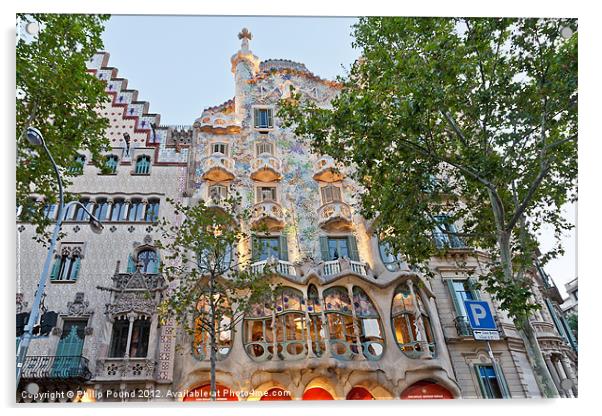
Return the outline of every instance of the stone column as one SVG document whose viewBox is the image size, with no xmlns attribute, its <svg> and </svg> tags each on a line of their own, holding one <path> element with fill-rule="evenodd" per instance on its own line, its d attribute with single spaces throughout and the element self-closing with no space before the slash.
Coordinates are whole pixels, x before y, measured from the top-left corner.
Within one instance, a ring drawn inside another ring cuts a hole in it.
<svg viewBox="0 0 602 416">
<path fill-rule="evenodd" d="M 330 334 L 328 321 L 325 314 L 326 309 L 325 308 L 325 303 L 323 297 L 323 291 L 321 287 L 317 287 L 318 293 L 318 300 L 320 304 L 321 309 L 321 313 L 322 329 L 324 333 L 324 340 L 325 350 L 322 356 L 326 359 L 332 358 L 331 350 L 330 339 Z"/>
<path fill-rule="evenodd" d="M 353 285 L 349 284 L 345 287 L 347 288 L 349 298 L 351 303 L 351 307 L 353 323 L 355 342 L 358 353 L 358 360 L 366 360 L 365 356 L 363 354 L 363 349 L 361 341 L 361 330 L 358 325 L 360 320 L 357 317 L 354 305 L 353 298 L 352 286 Z"/>
<path fill-rule="evenodd" d="M 303 288 L 304 292 L 303 297 L 304 295 L 305 309 L 306 333 L 307 340 L 306 345 L 307 343 L 307 356 L 311 358 L 316 357 L 316 356 L 313 350 L 311 334 L 311 320 L 309 314 L 308 308 L 309 304 L 309 299 L 307 293 L 307 286 Z"/>
<path fill-rule="evenodd" d="M 151 323 L 149 337 L 149 345 L 147 353 L 147 358 L 151 359 L 155 361 L 156 350 L 158 342 L 157 338 L 158 328 L 158 314 L 154 313 L 151 319 Z"/>
<path fill-rule="evenodd" d="M 419 308 L 417 296 L 414 290 L 414 283 L 412 280 L 408 280 L 407 283 L 411 295 L 413 300 L 415 322 L 417 330 L 417 341 L 420 346 L 421 351 L 420 354 L 420 358 L 431 358 L 432 356 L 429 350 L 428 346 L 428 342 L 425 338 L 425 331 L 424 324 L 422 318 L 422 313 Z"/>
<path fill-rule="evenodd" d="M 436 302 L 434 297 L 429 297 L 430 313 L 429 315 L 431 320 L 434 338 L 435 338 L 435 351 L 441 354 L 442 358 L 446 361 L 446 366 L 450 372 L 450 374 L 454 372 L 451 366 L 451 360 L 445 339 L 445 338 L 439 317 L 438 308 L 437 310 Z"/>
<path fill-rule="evenodd" d="M 133 324 L 137 315 L 134 313 L 129 313 L 127 316 L 129 323 L 128 333 L 125 353 L 124 358 L 129 358 L 129 353 L 131 345 L 131 340 L 133 329 Z"/>
<path fill-rule="evenodd" d="M 129 200 L 125 200 L 123 203 L 123 209 L 122 214 L 120 220 L 124 221 L 128 221 L 129 219 L 129 214 L 131 207 L 131 201 Z"/>
<path fill-rule="evenodd" d="M 142 200 L 142 213 L 141 213 L 139 221 L 145 221 L 146 215 L 146 213 L 148 209 L 148 205 L 149 203 L 147 199 L 143 199 L 145 200 Z"/>
<path fill-rule="evenodd" d="M 555 383 L 560 396 L 565 397 L 564 391 L 561 387 L 560 384 L 560 379 L 555 367 L 551 359 L 551 354 L 546 354 L 544 355 L 546 363 L 546 364 L 550 372 L 554 382 Z"/>
<path fill-rule="evenodd" d="M 107 208 L 106 215 L 104 219 L 99 219 L 102 221 L 109 221 L 111 220 L 112 212 L 112 206 L 114 202 L 113 199 L 107 199 Z"/>
<path fill-rule="evenodd" d="M 575 372 L 574 372 L 572 367 L 570 361 L 566 355 L 562 355 L 560 359 L 560 361 L 567 376 L 569 378 L 573 381 L 573 386 L 572 391 L 575 397 L 578 397 L 578 389 L 577 378 Z"/>
<path fill-rule="evenodd" d="M 559 357 L 556 356 L 552 361 L 553 362 L 555 366 L 561 382 L 561 388 L 562 384 L 565 379 L 569 379 L 568 375 L 564 372 L 563 366 L 561 364 Z M 572 394 L 572 393 L 570 389 L 564 389 L 563 387 L 563 390 L 567 397 L 571 398 Z"/>
</svg>

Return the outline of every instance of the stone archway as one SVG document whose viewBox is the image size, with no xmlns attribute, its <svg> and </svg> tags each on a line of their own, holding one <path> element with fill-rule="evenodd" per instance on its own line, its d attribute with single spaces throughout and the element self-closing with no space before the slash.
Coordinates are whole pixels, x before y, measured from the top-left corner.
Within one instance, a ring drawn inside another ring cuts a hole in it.
<svg viewBox="0 0 602 416">
<path fill-rule="evenodd" d="M 375 400 L 375 398 L 372 394 L 367 388 L 361 386 L 357 386 L 352 388 L 349 392 L 346 397 L 346 400 Z"/>
<path fill-rule="evenodd" d="M 426 399 L 453 399 L 454 397 L 452 393 L 448 389 L 437 383 L 426 380 L 419 381 L 406 388 L 401 394 L 401 399 L 417 400 Z"/>
<path fill-rule="evenodd" d="M 273 387 L 266 391 L 266 393 L 259 399 L 262 401 L 287 401 L 292 400 L 290 393 L 284 389 L 279 387 Z"/>
<path fill-rule="evenodd" d="M 306 390 L 303 395 L 303 400 L 334 400 L 332 394 L 325 389 L 321 387 L 313 387 Z"/>
</svg>

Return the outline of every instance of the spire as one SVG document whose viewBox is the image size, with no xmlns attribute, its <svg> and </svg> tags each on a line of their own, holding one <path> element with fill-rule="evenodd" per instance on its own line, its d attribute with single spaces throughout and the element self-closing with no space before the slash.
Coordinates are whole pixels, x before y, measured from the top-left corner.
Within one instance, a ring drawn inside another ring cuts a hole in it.
<svg viewBox="0 0 602 416">
<path fill-rule="evenodd" d="M 242 61 L 246 62 L 253 74 L 257 73 L 259 69 L 259 58 L 255 56 L 249 48 L 249 42 L 253 37 L 251 32 L 245 27 L 238 33 L 238 37 L 241 41 L 241 48 L 233 55 L 231 59 L 232 67 L 232 72 L 235 73 L 237 64 Z"/>
</svg>

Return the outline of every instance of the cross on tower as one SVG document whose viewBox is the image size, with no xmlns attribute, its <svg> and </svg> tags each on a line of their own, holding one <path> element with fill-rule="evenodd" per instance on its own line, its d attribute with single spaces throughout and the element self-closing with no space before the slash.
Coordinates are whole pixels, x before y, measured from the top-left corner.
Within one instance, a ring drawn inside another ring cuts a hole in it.
<svg viewBox="0 0 602 416">
<path fill-rule="evenodd" d="M 247 28 L 243 28 L 239 34 L 238 33 L 238 38 L 242 40 L 241 49 L 243 51 L 247 52 L 249 49 L 249 42 L 252 38 L 252 34 Z"/>
</svg>

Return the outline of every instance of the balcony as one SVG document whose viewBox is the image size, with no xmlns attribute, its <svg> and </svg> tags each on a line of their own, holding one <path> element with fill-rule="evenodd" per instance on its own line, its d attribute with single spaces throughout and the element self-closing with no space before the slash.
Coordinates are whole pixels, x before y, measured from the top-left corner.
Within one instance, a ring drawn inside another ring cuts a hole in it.
<svg viewBox="0 0 602 416">
<path fill-rule="evenodd" d="M 268 154 L 264 154 L 252 160 L 250 165 L 251 167 L 251 173 L 250 175 L 253 180 L 264 182 L 278 181 L 282 178 L 281 169 L 281 164 L 280 160 L 273 156 Z"/>
<path fill-rule="evenodd" d="M 136 381 L 153 380 L 156 364 L 154 360 L 146 358 L 106 358 L 97 361 L 97 366 L 95 380 L 100 381 L 121 380 Z"/>
<path fill-rule="evenodd" d="M 267 200 L 257 203 L 253 208 L 251 224 L 255 227 L 265 224 L 270 231 L 284 228 L 285 221 L 284 214 L 280 204 L 274 201 Z"/>
<path fill-rule="evenodd" d="M 459 316 L 454 319 L 454 323 L 459 337 L 466 337 L 474 335 L 473 334 L 473 332 L 467 317 L 465 316 Z"/>
<path fill-rule="evenodd" d="M 351 209 L 347 204 L 341 201 L 332 201 L 334 202 L 327 203 L 321 206 L 318 210 L 318 220 L 319 226 L 329 231 L 346 231 L 352 228 L 352 224 Z"/>
<path fill-rule="evenodd" d="M 226 181 L 234 179 L 235 175 L 234 170 L 234 160 L 222 154 L 216 153 L 203 160 L 202 165 L 203 172 L 202 179 L 220 182 L 218 181 Z"/>
<path fill-rule="evenodd" d="M 357 274 L 363 276 L 368 276 L 368 270 L 366 264 L 362 262 L 350 260 L 346 258 L 342 259 L 338 259 L 324 262 L 322 272 L 323 276 L 332 276 L 337 275 L 344 272 Z"/>
<path fill-rule="evenodd" d="M 313 178 L 316 180 L 326 182 L 332 182 L 341 181 L 344 177 L 341 171 L 337 166 L 333 158 L 329 156 L 323 156 L 315 163 L 314 168 L 314 174 Z"/>
<path fill-rule="evenodd" d="M 273 267 L 275 272 L 281 275 L 296 276 L 297 274 L 294 265 L 290 262 L 278 259 L 272 258 L 268 260 L 264 260 L 251 264 L 251 272 L 255 274 L 259 274 L 263 273 L 266 266 Z"/>
<path fill-rule="evenodd" d="M 547 338 L 564 339 L 557 333 L 555 324 L 541 321 L 532 321 L 531 324 L 535 332 L 536 338 Z"/>
<path fill-rule="evenodd" d="M 85 357 L 79 356 L 27 356 L 24 363 L 21 378 L 23 380 L 28 380 L 81 381 L 86 381 L 90 380 L 92 375 L 89 369 L 89 362 Z"/>
</svg>

